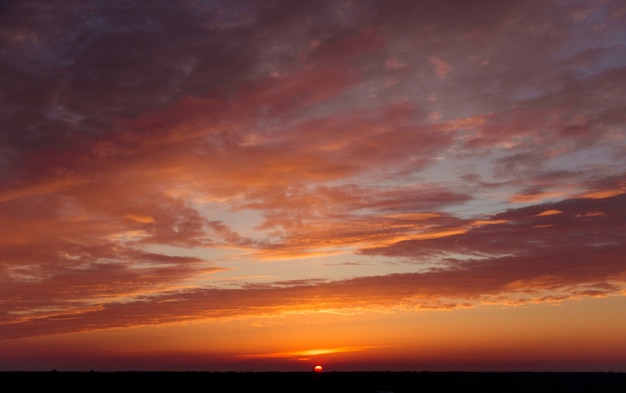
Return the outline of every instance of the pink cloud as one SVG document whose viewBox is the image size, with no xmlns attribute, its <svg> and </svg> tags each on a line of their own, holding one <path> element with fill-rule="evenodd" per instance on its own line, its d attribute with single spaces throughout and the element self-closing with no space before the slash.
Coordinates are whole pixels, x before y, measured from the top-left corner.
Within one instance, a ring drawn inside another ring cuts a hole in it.
<svg viewBox="0 0 626 393">
<path fill-rule="evenodd" d="M 450 72 L 452 68 L 451 65 L 446 62 L 441 58 L 437 56 L 433 56 L 429 58 L 430 63 L 434 66 L 434 71 L 439 78 L 443 78 L 447 76 Z"/>
</svg>

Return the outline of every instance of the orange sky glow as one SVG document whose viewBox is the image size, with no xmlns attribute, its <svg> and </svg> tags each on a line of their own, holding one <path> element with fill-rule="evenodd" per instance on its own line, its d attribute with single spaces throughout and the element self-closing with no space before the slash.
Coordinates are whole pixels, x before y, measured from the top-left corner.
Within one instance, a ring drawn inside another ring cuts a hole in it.
<svg viewBox="0 0 626 393">
<path fill-rule="evenodd" d="M 534 371 L 626 371 L 626 10 L 619 0 L 534 1 L 284 0 L 91 1 L 47 2 L 4 1 L 0 20 L 0 370 L 108 370 L 311 371 L 320 364 L 325 371 L 405 370 Z"/>
</svg>

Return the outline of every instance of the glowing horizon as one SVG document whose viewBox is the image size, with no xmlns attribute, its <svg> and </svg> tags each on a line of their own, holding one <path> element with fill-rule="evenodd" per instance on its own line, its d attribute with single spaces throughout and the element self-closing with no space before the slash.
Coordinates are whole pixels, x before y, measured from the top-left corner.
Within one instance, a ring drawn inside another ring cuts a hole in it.
<svg viewBox="0 0 626 393">
<path fill-rule="evenodd" d="M 626 145 L 626 48 L 626 7 L 614 0 L 530 1 L 251 1 L 74 2 L 53 6 L 42 0 L 5 2 L 0 17 L 0 137 L 0 370 L 157 370 L 313 370 L 319 364 L 326 370 L 626 370 Z"/>
</svg>

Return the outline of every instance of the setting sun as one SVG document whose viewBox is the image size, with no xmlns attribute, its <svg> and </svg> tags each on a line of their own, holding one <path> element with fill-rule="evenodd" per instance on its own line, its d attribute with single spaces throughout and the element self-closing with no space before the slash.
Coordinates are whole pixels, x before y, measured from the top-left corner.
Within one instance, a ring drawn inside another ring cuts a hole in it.
<svg viewBox="0 0 626 393">
<path fill-rule="evenodd" d="M 317 365 L 314 367 L 314 371 L 317 372 L 321 372 L 323 371 L 323 367 L 321 365 Z"/>
</svg>

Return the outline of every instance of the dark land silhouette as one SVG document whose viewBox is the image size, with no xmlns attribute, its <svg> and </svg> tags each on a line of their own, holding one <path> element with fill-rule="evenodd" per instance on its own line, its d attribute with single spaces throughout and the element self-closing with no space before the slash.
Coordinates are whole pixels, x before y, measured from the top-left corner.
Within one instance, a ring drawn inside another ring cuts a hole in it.
<svg viewBox="0 0 626 393">
<path fill-rule="evenodd" d="M 626 393 L 626 373 L 577 372 L 573 373 L 561 372 L 394 372 L 208 372 L 73 372 L 51 371 L 47 372 L 0 372 L 0 383 L 4 392 L 26 391 L 43 388 L 47 390 L 80 391 L 94 390 L 108 392 L 136 387 L 142 391 L 167 389 L 182 392 L 335 392 L 368 393 L 391 392 L 395 393 L 410 392 L 461 392 L 465 393 L 478 392 L 541 393 L 545 392 L 606 393 Z"/>
</svg>

